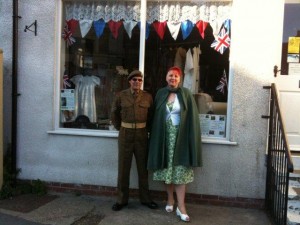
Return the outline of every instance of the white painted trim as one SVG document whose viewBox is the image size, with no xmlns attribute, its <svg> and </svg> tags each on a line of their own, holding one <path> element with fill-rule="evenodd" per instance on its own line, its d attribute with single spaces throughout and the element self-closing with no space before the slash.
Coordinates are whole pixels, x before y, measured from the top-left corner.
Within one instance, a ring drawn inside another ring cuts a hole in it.
<svg viewBox="0 0 300 225">
<path fill-rule="evenodd" d="M 62 44 L 61 39 L 61 35 L 60 31 L 62 30 L 62 0 L 61 0 L 57 2 L 56 15 L 56 29 L 57 31 L 55 39 L 56 41 L 55 50 L 55 66 L 56 68 L 54 69 L 55 73 L 54 78 L 54 98 L 53 107 L 54 113 L 53 111 L 54 117 L 54 125 L 53 123 L 54 130 L 59 129 L 60 113 L 60 109 L 59 105 L 60 101 L 60 74 L 62 69 L 61 66 L 61 46 Z"/>
<path fill-rule="evenodd" d="M 140 34 L 140 43 L 139 60 L 139 69 L 144 75 L 144 61 L 145 53 L 146 35 L 146 12 L 147 4 L 146 0 L 141 0 L 141 16 L 140 27 L 141 25 Z M 142 88 L 143 89 L 144 87 L 144 83 L 143 81 Z"/>
<path fill-rule="evenodd" d="M 202 138 L 202 143 L 205 144 L 212 144 L 227 145 L 233 145 L 235 146 L 239 144 L 236 142 L 231 141 L 226 139 L 212 138 Z"/>
<path fill-rule="evenodd" d="M 88 136 L 105 137 L 114 137 L 112 138 L 118 137 L 118 131 L 97 130 L 81 129 L 67 128 L 69 129 L 63 128 L 58 128 L 58 129 L 51 131 L 46 132 L 49 134 L 62 135 L 83 136 Z"/>
</svg>

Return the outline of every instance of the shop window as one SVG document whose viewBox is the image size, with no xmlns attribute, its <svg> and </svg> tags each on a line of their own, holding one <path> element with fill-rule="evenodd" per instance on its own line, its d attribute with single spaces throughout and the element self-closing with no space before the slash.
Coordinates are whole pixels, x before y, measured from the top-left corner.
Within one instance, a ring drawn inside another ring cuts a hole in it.
<svg viewBox="0 0 300 225">
<path fill-rule="evenodd" d="M 144 89 L 150 92 L 154 97 L 158 89 L 166 85 L 165 80 L 166 71 L 171 66 L 178 65 L 184 72 L 182 85 L 190 89 L 194 95 L 197 103 L 204 137 L 226 138 L 227 109 L 229 72 L 230 39 L 231 25 L 230 15 L 231 9 L 231 1 L 184 1 L 148 1 L 144 15 L 140 1 L 63 1 L 63 32 L 61 54 L 60 122 L 60 128 L 71 128 L 105 130 L 113 130 L 110 120 L 111 104 L 117 92 L 129 87 L 127 76 L 133 69 L 141 69 L 144 73 Z M 140 36 L 144 37 L 144 42 L 140 44 Z M 145 25 L 140 23 L 146 21 Z"/>
</svg>

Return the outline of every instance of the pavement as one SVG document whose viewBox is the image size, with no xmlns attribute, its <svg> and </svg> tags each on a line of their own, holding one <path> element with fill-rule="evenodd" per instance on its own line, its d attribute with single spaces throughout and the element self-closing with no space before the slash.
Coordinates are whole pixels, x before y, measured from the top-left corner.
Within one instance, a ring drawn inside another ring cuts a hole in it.
<svg viewBox="0 0 300 225">
<path fill-rule="evenodd" d="M 112 211 L 111 207 L 115 202 L 115 197 L 99 196 L 90 196 L 84 195 L 78 196 L 71 193 L 48 193 L 59 196 L 57 198 L 29 212 L 21 212 L 0 208 L 0 224 L 3 225 L 89 225 L 171 225 L 179 224 L 202 225 L 272 225 L 265 211 L 258 209 L 250 209 L 231 207 L 196 204 L 185 204 L 191 220 L 189 223 L 183 222 L 177 217 L 175 212 L 167 213 L 165 210 L 165 202 L 158 202 L 159 208 L 154 210 L 140 204 L 139 199 L 130 199 L 128 206 L 117 212 Z"/>
</svg>

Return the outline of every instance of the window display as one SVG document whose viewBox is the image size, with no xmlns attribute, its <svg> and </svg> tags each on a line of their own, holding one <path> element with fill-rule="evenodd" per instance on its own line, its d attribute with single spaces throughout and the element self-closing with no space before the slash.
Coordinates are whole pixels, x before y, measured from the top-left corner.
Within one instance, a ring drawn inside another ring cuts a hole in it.
<svg viewBox="0 0 300 225">
<path fill-rule="evenodd" d="M 73 90 L 73 107 L 63 107 L 61 103 L 61 112 L 60 127 L 69 128 L 83 128 L 76 118 L 86 116 L 85 123 L 90 124 L 86 128 L 107 130 L 111 129 L 110 115 L 111 103 L 116 93 L 128 87 L 127 75 L 135 69 L 144 70 L 144 89 L 151 93 L 154 97 L 157 90 L 165 85 L 165 76 L 167 68 L 178 65 L 185 72 L 181 85 L 188 88 L 194 94 L 200 114 L 211 114 L 226 115 L 227 103 L 231 23 L 230 15 L 231 9 L 231 1 L 226 0 L 222 1 L 147 1 L 146 15 L 142 15 L 141 1 L 105 1 L 64 1 L 62 41 L 62 61 L 64 66 L 61 70 L 61 102 L 67 101 L 71 104 L 72 100 L 69 89 Z M 146 33 L 144 43 L 140 43 L 141 31 Z M 146 20 L 146 25 L 141 26 L 142 17 Z M 145 44 L 145 51 L 141 51 L 140 44 Z"/>
</svg>

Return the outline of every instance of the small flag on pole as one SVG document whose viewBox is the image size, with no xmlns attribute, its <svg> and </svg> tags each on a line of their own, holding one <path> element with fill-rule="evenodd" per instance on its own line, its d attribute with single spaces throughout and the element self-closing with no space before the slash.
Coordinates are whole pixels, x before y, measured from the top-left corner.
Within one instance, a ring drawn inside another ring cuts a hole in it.
<svg viewBox="0 0 300 225">
<path fill-rule="evenodd" d="M 69 78 L 67 70 L 65 70 L 63 77 L 63 87 L 64 89 L 68 89 L 72 88 L 72 83 Z"/>
<path fill-rule="evenodd" d="M 221 93 L 225 94 L 225 88 L 227 88 L 227 79 L 225 69 L 221 78 L 217 87 L 216 86 L 216 90 L 220 91 Z"/>
</svg>

